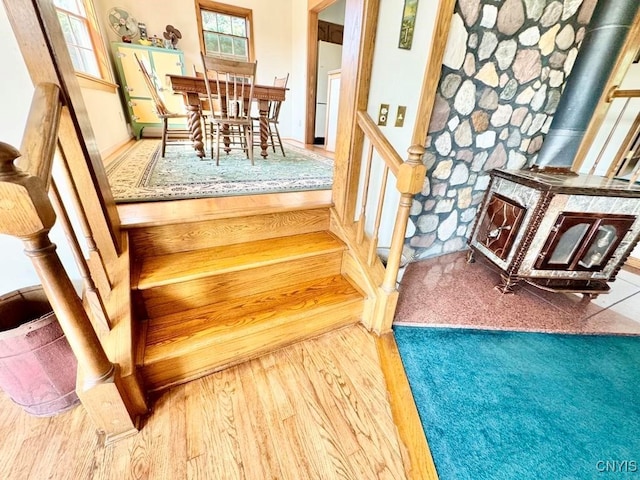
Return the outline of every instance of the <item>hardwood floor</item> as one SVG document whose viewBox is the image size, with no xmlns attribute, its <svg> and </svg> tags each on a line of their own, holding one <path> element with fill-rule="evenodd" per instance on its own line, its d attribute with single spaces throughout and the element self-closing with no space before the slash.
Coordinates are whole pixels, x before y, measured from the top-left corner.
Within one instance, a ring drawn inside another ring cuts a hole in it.
<svg viewBox="0 0 640 480">
<path fill-rule="evenodd" d="M 408 460 L 403 463 L 406 448 L 398 435 L 374 337 L 360 326 L 350 326 L 300 343 L 192 382 L 166 390 L 152 402 L 153 409 L 138 435 L 107 446 L 97 437 L 82 407 L 52 418 L 33 418 L 0 394 L 0 431 L 3 437 L 0 447 L 0 478 L 5 479 L 214 479 L 371 479 L 437 478 L 434 473 L 411 472 Z M 393 413 L 403 410 L 396 405 Z"/>
</svg>

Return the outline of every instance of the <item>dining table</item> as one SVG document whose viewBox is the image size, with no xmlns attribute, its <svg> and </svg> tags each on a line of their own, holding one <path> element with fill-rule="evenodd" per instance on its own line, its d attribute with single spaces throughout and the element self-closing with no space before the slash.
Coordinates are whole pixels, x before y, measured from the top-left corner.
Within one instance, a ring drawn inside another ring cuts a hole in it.
<svg viewBox="0 0 640 480">
<path fill-rule="evenodd" d="M 205 83 L 205 78 L 201 77 L 169 74 L 167 78 L 167 85 L 177 94 L 182 94 L 188 116 L 187 122 L 192 142 L 197 155 L 201 158 L 205 157 L 202 126 L 202 113 L 201 96 L 206 95 L 207 91 Z M 261 156 L 267 159 L 268 135 L 269 128 L 268 123 L 269 101 L 285 101 L 287 88 L 273 86 L 254 84 L 253 99 L 257 104 L 259 115 Z M 215 79 L 208 79 L 212 95 L 218 95 L 217 86 Z M 223 82 L 220 82 L 222 93 L 224 94 Z"/>
</svg>

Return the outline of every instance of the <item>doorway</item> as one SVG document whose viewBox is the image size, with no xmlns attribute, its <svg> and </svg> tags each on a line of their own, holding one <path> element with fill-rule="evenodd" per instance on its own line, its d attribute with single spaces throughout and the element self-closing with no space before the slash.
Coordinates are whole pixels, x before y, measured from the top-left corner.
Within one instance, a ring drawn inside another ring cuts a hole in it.
<svg viewBox="0 0 640 480">
<path fill-rule="evenodd" d="M 305 130 L 305 143 L 312 144 L 331 152 L 335 151 L 335 141 L 337 133 L 337 114 L 339 101 L 340 79 L 342 60 L 344 22 L 345 18 L 346 0 L 330 0 L 309 8 L 308 59 L 307 74 L 307 110 Z"/>
</svg>

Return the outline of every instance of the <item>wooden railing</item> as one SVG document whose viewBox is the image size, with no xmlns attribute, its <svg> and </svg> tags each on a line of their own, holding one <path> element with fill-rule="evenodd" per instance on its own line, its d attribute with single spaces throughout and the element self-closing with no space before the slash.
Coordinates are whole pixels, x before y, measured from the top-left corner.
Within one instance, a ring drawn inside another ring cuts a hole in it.
<svg viewBox="0 0 640 480">
<path fill-rule="evenodd" d="M 361 269 L 361 279 L 372 287 L 369 292 L 375 303 L 371 306 L 369 315 L 365 314 L 364 322 L 373 330 L 382 333 L 390 329 L 397 301 L 397 279 L 403 256 L 403 249 L 410 211 L 414 195 L 422 190 L 426 174 L 426 168 L 421 161 L 426 149 L 420 145 L 411 146 L 408 150 L 408 158 L 405 162 L 385 137 L 366 111 L 358 111 L 356 115 L 357 126 L 362 132 L 368 147 L 363 159 L 363 179 L 361 200 L 358 217 L 352 225 L 342 225 L 343 235 L 351 245 L 353 254 Z M 387 199 L 387 179 L 390 173 L 396 180 L 395 186 L 400 195 L 388 253 L 384 266 L 378 254 L 380 229 L 382 225 L 384 204 Z M 371 191 L 371 183 L 374 153 L 375 151 L 383 162 L 380 186 L 377 191 Z M 367 232 L 367 216 L 372 210 L 376 213 L 371 231 Z"/>
<path fill-rule="evenodd" d="M 109 360 L 97 332 L 108 333 L 110 328 L 109 320 L 100 292 L 96 287 L 51 172 L 58 143 L 58 128 L 65 108 L 60 88 L 51 82 L 36 87 L 20 152 L 10 145 L 0 142 L 0 232 L 22 240 L 26 254 L 30 259 L 79 365 L 77 393 L 97 427 L 109 436 L 114 437 L 135 432 L 134 420 L 128 411 L 119 388 L 117 367 Z M 89 312 L 87 312 L 56 252 L 56 247 L 49 238 L 49 233 L 58 216 L 62 221 L 62 225 L 83 278 Z M 84 231 L 89 243 L 95 246 L 90 231 Z M 78 216 L 86 219 L 85 211 L 79 211 Z"/>
</svg>

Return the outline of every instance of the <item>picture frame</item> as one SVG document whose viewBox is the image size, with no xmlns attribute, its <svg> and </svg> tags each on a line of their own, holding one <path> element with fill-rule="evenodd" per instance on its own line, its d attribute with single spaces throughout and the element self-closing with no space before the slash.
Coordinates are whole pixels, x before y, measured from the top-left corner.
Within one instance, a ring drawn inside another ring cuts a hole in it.
<svg viewBox="0 0 640 480">
<path fill-rule="evenodd" d="M 403 14 L 401 24 L 399 43 L 398 48 L 403 49 L 410 50 L 412 46 L 416 18 L 418 5 L 418 0 L 404 0 Z"/>
</svg>

